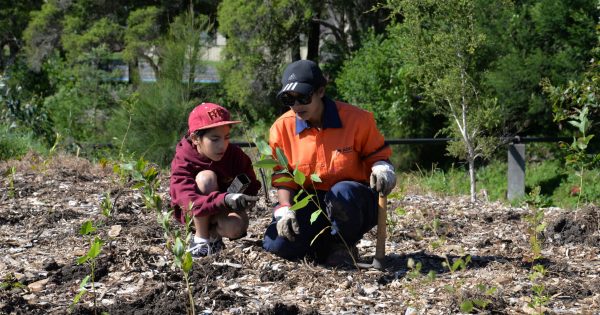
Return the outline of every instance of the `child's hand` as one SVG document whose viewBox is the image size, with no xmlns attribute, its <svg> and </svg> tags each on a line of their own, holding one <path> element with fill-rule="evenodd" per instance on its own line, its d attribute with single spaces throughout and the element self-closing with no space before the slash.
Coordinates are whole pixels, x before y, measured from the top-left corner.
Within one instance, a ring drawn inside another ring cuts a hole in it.
<svg viewBox="0 0 600 315">
<path fill-rule="evenodd" d="M 258 196 L 252 196 L 239 193 L 230 193 L 225 196 L 225 203 L 230 210 L 237 211 L 245 210 L 254 206 L 256 202 L 259 198 Z"/>
</svg>

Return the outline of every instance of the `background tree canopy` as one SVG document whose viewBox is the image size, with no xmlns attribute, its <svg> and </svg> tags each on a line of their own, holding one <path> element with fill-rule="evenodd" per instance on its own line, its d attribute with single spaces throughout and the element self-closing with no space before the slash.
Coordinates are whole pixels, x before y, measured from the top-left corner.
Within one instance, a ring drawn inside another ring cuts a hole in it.
<svg viewBox="0 0 600 315">
<path fill-rule="evenodd" d="M 450 7 L 439 6 L 435 1 L 300 1 L 278 0 L 267 3 L 254 0 L 128 1 L 34 1 L 0 4 L 0 73 L 0 123 L 6 131 L 30 135 L 51 147 L 60 133 L 59 146 L 91 157 L 112 154 L 142 155 L 162 164 L 167 163 L 175 144 L 184 131 L 187 112 L 199 101 L 212 101 L 226 106 L 247 123 L 233 133 L 235 138 L 246 141 L 249 134 L 265 136 L 266 130 L 282 110 L 275 97 L 283 67 L 291 61 L 303 58 L 319 61 L 329 80 L 327 94 L 374 112 L 378 123 L 387 138 L 406 137 L 433 137 L 453 126 L 439 110 L 440 95 L 434 96 L 423 78 L 423 65 L 438 60 L 414 46 L 416 39 L 410 29 L 409 7 L 420 16 L 421 43 L 441 40 L 439 31 L 452 27 Z M 598 68 L 588 66 L 597 55 L 598 37 L 596 31 L 600 10 L 596 0 L 550 0 L 496 1 L 471 0 L 473 28 L 479 39 L 477 46 L 470 54 L 468 76 L 474 89 L 473 99 L 483 104 L 494 104 L 501 113 L 493 115 L 496 121 L 485 126 L 485 135 L 563 135 L 571 132 L 554 121 L 553 105 L 574 106 L 548 97 L 541 84 L 544 80 L 559 88 L 572 82 L 586 82 Z M 397 164 L 404 167 L 443 155 L 441 149 L 434 155 L 428 147 L 401 151 Z M 226 38 L 220 61 L 208 61 L 202 57 L 215 42 L 217 32 Z M 219 81 L 215 83 L 196 83 L 192 74 L 217 68 Z M 155 81 L 147 83 L 139 69 L 143 66 L 152 71 Z M 591 120 L 598 122 L 596 110 L 590 112 Z M 432 20 L 433 7 L 442 11 Z M 446 75 L 452 67 L 438 73 Z M 597 130 L 597 124 L 592 124 L 592 133 Z"/>
</svg>

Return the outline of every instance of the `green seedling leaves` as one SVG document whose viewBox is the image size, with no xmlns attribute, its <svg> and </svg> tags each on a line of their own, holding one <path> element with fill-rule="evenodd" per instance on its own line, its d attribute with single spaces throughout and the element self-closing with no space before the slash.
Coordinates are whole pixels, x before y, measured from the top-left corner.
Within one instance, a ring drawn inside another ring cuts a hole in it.
<svg viewBox="0 0 600 315">
<path fill-rule="evenodd" d="M 103 245 L 103 242 L 99 237 L 95 237 L 86 255 L 85 255 L 81 257 L 77 260 L 78 265 L 94 259 L 100 254 L 102 245 Z"/>
<path fill-rule="evenodd" d="M 310 221 L 311 224 L 315 222 L 320 214 L 323 212 L 321 211 L 323 210 L 319 209 L 315 211 L 311 214 Z"/>
<path fill-rule="evenodd" d="M 293 179 L 289 177 L 281 177 L 277 179 L 273 182 L 278 183 L 285 182 L 289 182 L 293 181 Z"/>
<path fill-rule="evenodd" d="M 272 150 L 268 143 L 263 140 L 258 140 L 260 141 L 256 141 L 255 143 L 261 155 L 270 156 L 272 155 Z"/>
<path fill-rule="evenodd" d="M 75 297 L 74 298 L 72 304 L 73 305 L 77 304 L 83 295 L 85 295 L 88 291 L 85 287 L 88 283 L 90 279 L 90 275 L 87 275 L 81 282 L 79 287 L 79 291 Z"/>
<path fill-rule="evenodd" d="M 267 158 L 256 162 L 255 164 L 254 162 L 254 166 L 258 168 L 268 169 L 272 169 L 274 167 L 278 165 L 278 163 L 276 160 L 270 159 Z"/>
<path fill-rule="evenodd" d="M 466 313 L 470 313 L 474 310 L 474 306 L 472 301 L 468 300 L 464 301 L 460 304 L 460 306 L 461 312 Z"/>
<path fill-rule="evenodd" d="M 79 231 L 80 235 L 87 235 L 97 230 L 93 225 L 92 221 L 88 220 L 83 223 Z"/>
<path fill-rule="evenodd" d="M 294 177 L 294 182 L 299 185 L 302 186 L 303 186 L 306 179 L 306 176 L 302 172 L 295 169 L 293 173 Z"/>
<path fill-rule="evenodd" d="M 171 218 L 173 214 L 174 210 L 172 208 L 170 211 L 166 212 L 162 212 L 157 218 L 159 223 L 162 227 L 164 231 L 169 231 L 171 226 L 170 224 Z"/>
<path fill-rule="evenodd" d="M 310 194 L 309 194 L 301 200 L 297 202 L 291 207 L 290 206 L 290 210 L 294 211 L 300 209 L 304 208 L 310 202 L 311 198 L 314 195 Z"/>
<path fill-rule="evenodd" d="M 311 174 L 310 177 L 313 182 L 321 183 L 322 181 L 318 175 L 316 174 Z"/>
<path fill-rule="evenodd" d="M 191 271 L 193 264 L 193 260 L 192 256 L 190 252 L 186 252 L 183 258 L 182 264 L 182 268 L 185 273 L 189 273 Z"/>
<path fill-rule="evenodd" d="M 293 199 L 295 204 L 296 203 L 297 203 L 300 197 L 305 192 L 304 189 L 299 189 L 301 190 L 297 193 L 296 194 Z"/>
<path fill-rule="evenodd" d="M 157 169 L 154 167 L 149 167 L 143 174 L 143 176 L 146 181 L 149 182 L 153 181 L 157 177 L 159 173 Z"/>
<path fill-rule="evenodd" d="M 179 238 L 180 237 L 176 238 L 174 247 L 173 248 L 173 253 L 177 258 L 181 259 L 185 251 L 184 245 L 181 239 Z"/>
<path fill-rule="evenodd" d="M 110 192 L 106 191 L 108 192 L 105 192 L 104 198 L 101 202 L 101 207 L 102 213 L 105 217 L 109 218 L 112 212 L 112 203 L 110 197 Z"/>
<path fill-rule="evenodd" d="M 277 147 L 276 150 L 276 154 L 279 165 L 287 169 L 288 161 L 285 155 L 281 149 L 282 148 Z"/>
<path fill-rule="evenodd" d="M 406 215 L 406 211 L 404 208 L 400 207 L 399 207 L 394 210 L 397 215 L 402 216 Z"/>
</svg>

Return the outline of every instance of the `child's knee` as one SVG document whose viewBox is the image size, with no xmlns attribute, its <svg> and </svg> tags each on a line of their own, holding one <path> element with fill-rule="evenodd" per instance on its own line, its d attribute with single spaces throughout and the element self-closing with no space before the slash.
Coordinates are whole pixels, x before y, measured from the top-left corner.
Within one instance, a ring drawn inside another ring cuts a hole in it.
<svg viewBox="0 0 600 315">
<path fill-rule="evenodd" d="M 237 239 L 242 237 L 246 235 L 248 227 L 248 222 L 247 218 L 235 216 L 230 216 L 225 218 L 218 224 L 222 226 L 221 234 L 225 237 L 232 239 Z"/>
<path fill-rule="evenodd" d="M 201 192 L 205 194 L 218 190 L 217 176 L 215 172 L 210 170 L 205 170 L 200 172 L 196 175 L 195 180 L 196 184 Z"/>
<path fill-rule="evenodd" d="M 230 239 L 237 239 L 242 237 L 246 235 L 247 231 L 247 225 L 240 222 L 239 224 L 232 224 L 227 227 L 224 231 L 226 235 L 223 235 L 226 237 Z"/>
</svg>

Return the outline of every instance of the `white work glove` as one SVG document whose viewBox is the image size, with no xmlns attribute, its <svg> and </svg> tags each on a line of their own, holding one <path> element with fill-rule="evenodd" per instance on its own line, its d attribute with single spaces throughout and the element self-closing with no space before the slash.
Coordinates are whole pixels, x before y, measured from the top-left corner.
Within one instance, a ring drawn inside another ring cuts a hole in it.
<svg viewBox="0 0 600 315">
<path fill-rule="evenodd" d="M 258 199 L 258 196 L 252 196 L 239 193 L 228 193 L 225 197 L 225 203 L 230 210 L 237 211 L 245 210 L 253 207 Z"/>
<path fill-rule="evenodd" d="M 392 165 L 384 161 L 379 161 L 374 163 L 372 167 L 372 172 L 370 178 L 370 187 L 376 190 L 379 194 L 383 196 L 387 196 L 392 190 L 396 184 L 396 175 L 394 169 Z"/>
<path fill-rule="evenodd" d="M 285 238 L 290 241 L 295 241 L 295 236 L 299 234 L 299 227 L 295 212 L 290 210 L 289 206 L 282 206 L 275 209 L 274 216 L 277 222 L 276 227 L 278 235 Z"/>
</svg>

